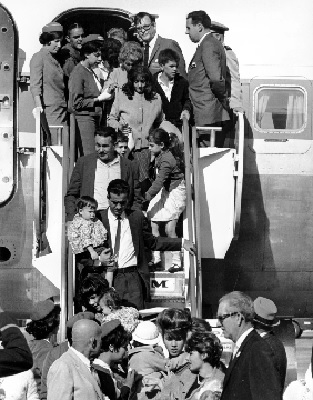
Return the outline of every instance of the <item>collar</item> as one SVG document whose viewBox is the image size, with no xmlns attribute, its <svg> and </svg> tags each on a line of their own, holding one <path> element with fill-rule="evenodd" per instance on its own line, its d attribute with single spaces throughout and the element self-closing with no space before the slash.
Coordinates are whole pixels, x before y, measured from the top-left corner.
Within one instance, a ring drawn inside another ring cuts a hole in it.
<svg viewBox="0 0 313 400">
<path fill-rule="evenodd" d="M 158 73 L 158 83 L 162 86 L 163 86 L 167 87 L 161 79 L 162 72 Z M 172 85 L 173 87 L 174 82 L 174 78 L 172 81 L 169 81 L 169 89 Z"/>
<path fill-rule="evenodd" d="M 104 165 L 108 166 L 109 167 L 117 163 L 120 163 L 120 158 L 119 156 L 115 158 L 111 161 L 107 163 L 103 162 L 98 156 L 97 159 L 97 160 Z"/>
<path fill-rule="evenodd" d="M 108 217 L 109 221 L 115 221 L 119 219 L 112 213 L 110 208 L 108 208 Z M 121 220 L 123 221 L 126 217 L 125 213 L 124 211 L 121 215 Z"/>
<path fill-rule="evenodd" d="M 158 36 L 156 33 L 154 37 L 149 43 L 149 48 L 152 53 L 152 51 L 155 45 L 156 41 L 158 37 Z"/>
<path fill-rule="evenodd" d="M 205 34 L 203 36 L 198 43 L 198 48 L 206 36 L 210 34 L 212 32 L 210 31 Z"/>
<path fill-rule="evenodd" d="M 234 353 L 237 353 L 239 350 L 243 342 L 246 338 L 254 329 L 255 328 L 250 328 L 244 332 L 236 342 L 235 345 Z"/>
<path fill-rule="evenodd" d="M 264 338 L 264 336 L 268 333 L 266 332 L 262 332 L 258 334 L 260 335 L 260 337 Z"/>
<path fill-rule="evenodd" d="M 109 364 L 102 360 L 98 358 L 93 361 L 93 364 L 97 365 L 105 369 L 109 370 L 112 375 L 112 371 Z"/>
<path fill-rule="evenodd" d="M 70 347 L 68 351 L 70 351 L 74 352 L 74 353 L 88 368 L 90 371 L 90 361 L 87 357 L 86 358 L 83 354 L 72 347 Z"/>
</svg>

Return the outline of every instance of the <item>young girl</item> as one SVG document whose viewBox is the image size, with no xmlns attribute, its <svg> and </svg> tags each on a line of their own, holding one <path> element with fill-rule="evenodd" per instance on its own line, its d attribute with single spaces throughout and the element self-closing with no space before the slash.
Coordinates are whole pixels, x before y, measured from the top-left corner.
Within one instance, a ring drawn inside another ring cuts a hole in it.
<svg viewBox="0 0 313 400">
<path fill-rule="evenodd" d="M 185 186 L 183 166 L 174 156 L 170 148 L 171 144 L 170 136 L 162 127 L 151 131 L 149 138 L 149 147 L 152 157 L 155 157 L 155 169 L 156 177 L 151 187 L 145 194 L 145 199 L 150 201 L 148 212 L 148 217 L 151 221 L 151 225 L 154 236 L 159 236 L 159 222 L 165 222 L 165 231 L 168 236 L 172 238 L 177 238 L 175 230 L 178 219 L 185 206 Z M 180 252 L 172 252 L 172 265 L 168 272 L 176 272 L 182 270 Z M 153 252 L 153 261 L 155 265 L 161 262 L 160 252 Z"/>
<path fill-rule="evenodd" d="M 77 203 L 77 209 L 78 211 L 69 227 L 68 238 L 74 254 L 77 255 L 77 260 L 87 268 L 93 266 L 98 267 L 102 264 L 106 264 L 110 259 L 110 249 L 106 242 L 107 240 L 107 231 L 100 220 L 95 217 L 95 213 L 98 205 L 96 200 L 88 196 L 82 196 Z M 106 277 L 111 287 L 113 280 L 113 271 L 108 271 Z"/>
</svg>

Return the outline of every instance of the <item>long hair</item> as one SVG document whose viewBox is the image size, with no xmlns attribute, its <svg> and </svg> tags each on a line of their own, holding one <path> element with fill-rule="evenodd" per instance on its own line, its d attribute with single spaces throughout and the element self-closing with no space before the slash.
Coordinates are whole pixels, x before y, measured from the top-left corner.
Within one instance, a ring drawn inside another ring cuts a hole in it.
<svg viewBox="0 0 313 400">
<path fill-rule="evenodd" d="M 127 97 L 132 101 L 135 92 L 134 87 L 134 81 L 138 79 L 144 79 L 145 83 L 145 86 L 143 91 L 145 100 L 150 101 L 156 98 L 156 92 L 154 88 L 153 79 L 151 72 L 148 68 L 140 65 L 135 65 L 137 66 L 132 67 L 128 73 L 128 82 L 122 86 L 122 90 Z"/>
</svg>

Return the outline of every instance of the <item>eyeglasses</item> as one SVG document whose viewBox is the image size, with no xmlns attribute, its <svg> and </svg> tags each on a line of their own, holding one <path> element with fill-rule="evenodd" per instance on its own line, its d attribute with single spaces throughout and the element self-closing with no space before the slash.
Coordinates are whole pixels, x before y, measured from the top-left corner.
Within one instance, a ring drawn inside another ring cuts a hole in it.
<svg viewBox="0 0 313 400">
<path fill-rule="evenodd" d="M 239 311 L 234 311 L 236 312 L 229 313 L 219 316 L 217 316 L 218 321 L 219 319 L 220 324 L 223 324 L 223 321 L 228 318 L 232 317 L 237 314 L 241 314 L 240 313 Z"/>
<path fill-rule="evenodd" d="M 137 26 L 137 30 L 140 31 L 147 31 L 151 28 L 152 24 L 148 24 L 150 25 Z"/>
</svg>

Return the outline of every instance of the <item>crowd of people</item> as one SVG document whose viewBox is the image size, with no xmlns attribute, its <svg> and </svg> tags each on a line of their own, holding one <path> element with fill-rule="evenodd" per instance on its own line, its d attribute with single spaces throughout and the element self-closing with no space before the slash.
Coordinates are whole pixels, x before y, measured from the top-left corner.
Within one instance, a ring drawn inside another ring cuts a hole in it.
<svg viewBox="0 0 313 400">
<path fill-rule="evenodd" d="M 300 381 L 294 382 L 285 390 L 287 360 L 284 346 L 274 332 L 274 328 L 278 323 L 276 306 L 271 300 L 260 297 L 253 300 L 243 292 L 230 292 L 220 299 L 217 316 L 224 338 L 230 339 L 234 344 L 231 358 L 227 366 L 221 340 L 213 331 L 208 321 L 191 317 L 189 309 L 168 308 L 159 313 L 155 320 L 142 320 L 137 308 L 123 306 L 119 296 L 106 280 L 96 273 L 83 279 L 81 294 L 82 310 L 67 321 L 67 338 L 64 342 L 52 344 L 52 339 L 58 331 L 60 308 L 51 298 L 35 304 L 30 321 L 26 327 L 26 340 L 11 315 L 5 312 L 0 313 L 0 329 L 2 344 L 0 351 L 0 393 L 3 399 L 20 400 L 59 400 L 81 400 L 85 399 L 110 400 L 128 399 L 139 400 L 219 400 L 245 399 L 270 400 L 309 399 L 312 394 L 312 371 L 308 369 L 306 388 Z"/>
</svg>

